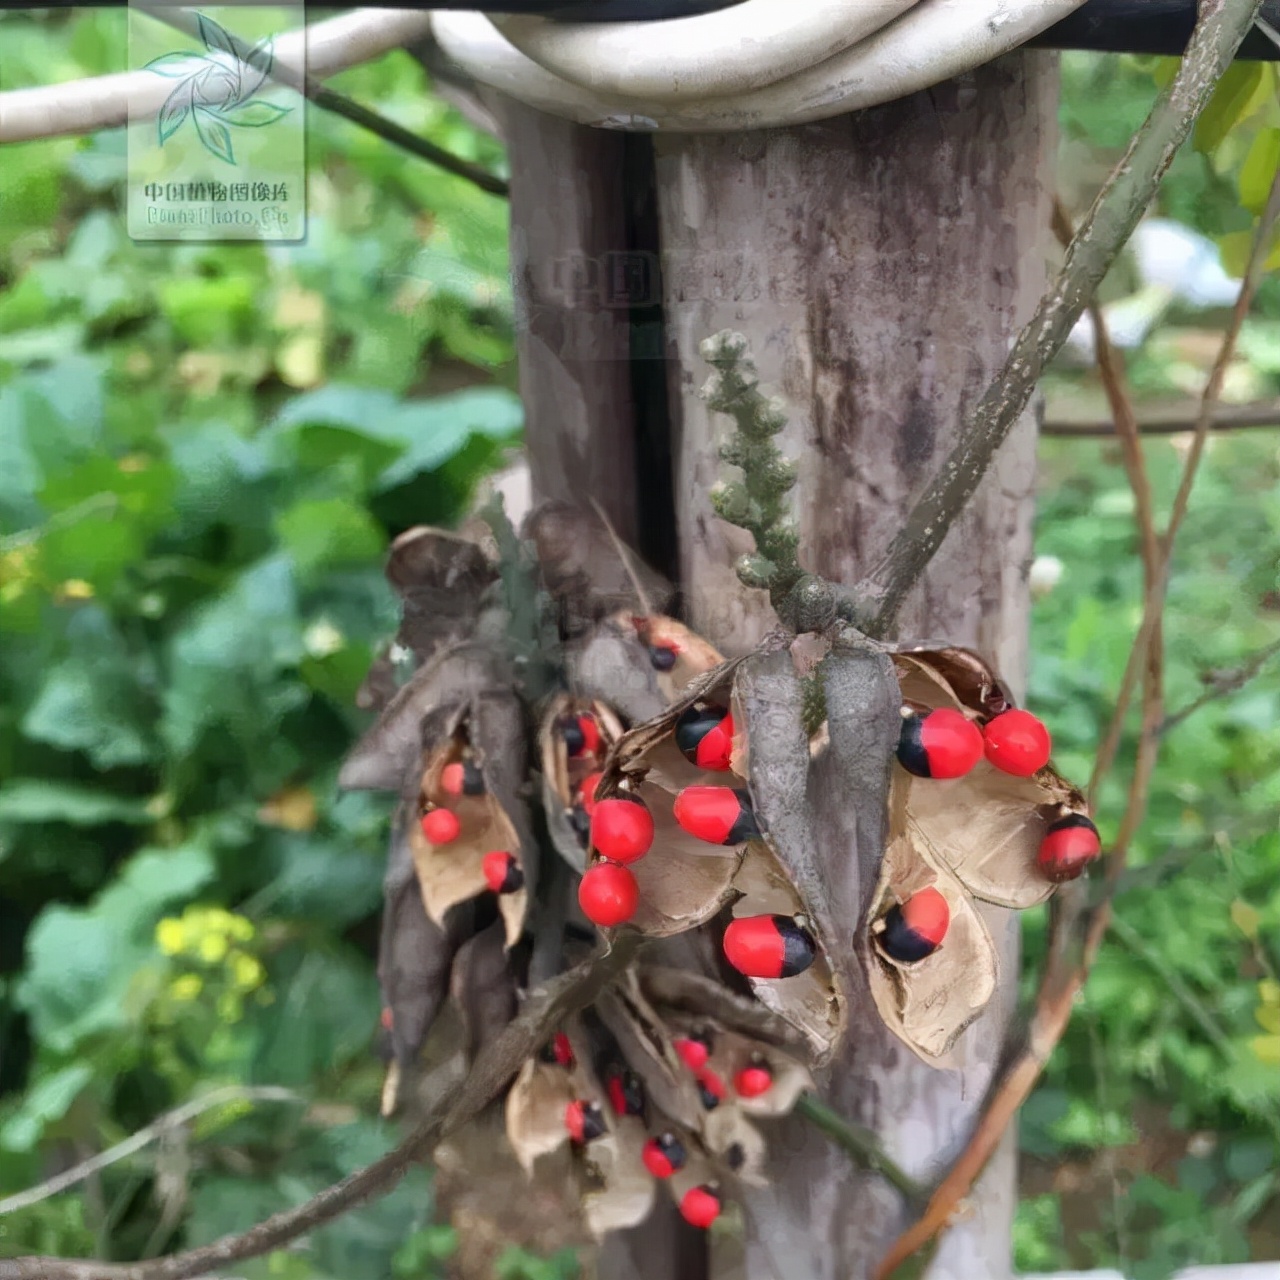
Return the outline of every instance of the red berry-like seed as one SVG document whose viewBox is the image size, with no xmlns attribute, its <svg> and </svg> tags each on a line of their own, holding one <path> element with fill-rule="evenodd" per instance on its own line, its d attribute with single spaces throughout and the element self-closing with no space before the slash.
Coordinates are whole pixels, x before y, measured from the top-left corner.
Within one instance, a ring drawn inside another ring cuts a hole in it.
<svg viewBox="0 0 1280 1280">
<path fill-rule="evenodd" d="M 759 1097 L 768 1092 L 773 1083 L 772 1074 L 765 1065 L 752 1065 L 742 1069 L 736 1074 L 734 1083 L 736 1092 L 742 1097 L 749 1099 Z"/>
<path fill-rule="evenodd" d="M 493 851 L 485 854 L 482 863 L 482 871 L 489 889 L 496 894 L 514 893 L 524 886 L 524 875 L 513 854 L 506 851 Z"/>
<path fill-rule="evenodd" d="M 687 1154 L 683 1146 L 672 1134 L 666 1133 L 657 1138 L 651 1138 L 645 1144 L 642 1150 L 642 1162 L 653 1177 L 660 1179 L 666 1179 L 685 1165 L 687 1158 Z"/>
<path fill-rule="evenodd" d="M 733 745 L 734 725 L 732 714 L 719 707 L 700 707 L 695 705 L 687 709 L 676 722 L 674 733 L 676 745 L 686 759 L 700 768 L 709 771 L 724 771 L 729 769 Z"/>
<path fill-rule="evenodd" d="M 723 940 L 723 951 L 730 964 L 746 976 L 758 978 L 782 978 L 794 976 L 806 970 L 816 957 L 816 944 L 813 938 L 790 917 L 777 915 L 736 918 L 727 926 Z"/>
<path fill-rule="evenodd" d="M 553 1035 L 552 1040 L 546 1043 L 539 1052 L 539 1059 L 548 1064 L 556 1064 L 568 1068 L 574 1067 L 575 1060 L 571 1044 L 567 1035 L 562 1032 L 558 1032 Z"/>
<path fill-rule="evenodd" d="M 619 796 L 596 802 L 591 818 L 591 844 L 600 855 L 615 862 L 626 864 L 637 860 L 645 855 L 651 847 L 654 836 L 654 820 L 646 805 L 639 798 Z"/>
<path fill-rule="evenodd" d="M 712 1070 L 706 1069 L 698 1074 L 697 1081 L 700 1099 L 705 1109 L 714 1110 L 727 1095 L 728 1090 L 722 1078 Z"/>
<path fill-rule="evenodd" d="M 922 716 L 908 716 L 903 721 L 897 754 L 904 768 L 917 776 L 939 779 L 957 778 L 966 775 L 983 756 L 983 739 L 981 730 L 959 711 L 952 708 L 938 708 Z"/>
<path fill-rule="evenodd" d="M 452 842 L 460 834 L 461 824 L 456 815 L 447 809 L 435 808 L 423 815 L 421 822 L 422 831 L 427 840 L 434 845 L 443 845 Z"/>
<path fill-rule="evenodd" d="M 602 1135 L 605 1131 L 604 1120 L 599 1108 L 596 1104 L 581 1100 L 576 1100 L 567 1104 L 564 1115 L 564 1124 L 573 1142 L 580 1145 L 585 1144 Z"/>
<path fill-rule="evenodd" d="M 894 906 L 885 916 L 885 927 L 880 937 L 881 946 L 893 958 L 904 963 L 910 963 L 923 959 L 934 952 L 944 939 L 950 922 L 950 910 L 944 895 L 935 888 L 929 887 L 918 891 L 903 904 Z"/>
<path fill-rule="evenodd" d="M 458 760 L 445 765 L 441 773 L 440 782 L 442 789 L 448 794 L 454 796 L 460 796 L 463 792 L 465 772 L 463 764 Z"/>
<path fill-rule="evenodd" d="M 708 1186 L 704 1185 L 693 1188 L 686 1192 L 680 1203 L 680 1214 L 693 1226 L 704 1229 L 709 1228 L 719 1215 L 721 1210 L 721 1201 L 717 1193 Z"/>
<path fill-rule="evenodd" d="M 702 1039 L 690 1037 L 674 1040 L 673 1046 L 677 1054 L 688 1068 L 693 1071 L 700 1071 L 706 1064 L 710 1053 L 709 1045 Z"/>
<path fill-rule="evenodd" d="M 760 833 L 746 790 L 720 786 L 692 786 L 679 791 L 673 806 L 673 814 L 681 828 L 697 838 L 716 845 L 737 845 L 758 837 Z"/>
<path fill-rule="evenodd" d="M 615 927 L 626 922 L 634 915 L 639 899 L 639 890 L 635 878 L 627 868 L 610 862 L 601 862 L 589 868 L 580 882 L 578 896 L 580 905 L 587 918 L 600 927 Z"/>
<path fill-rule="evenodd" d="M 643 1089 L 639 1080 L 632 1072 L 615 1067 L 607 1078 L 606 1086 L 611 1105 L 615 1113 L 620 1116 L 628 1115 L 639 1116 L 644 1114 L 644 1098 Z"/>
<path fill-rule="evenodd" d="M 1096 827 L 1085 815 L 1072 815 L 1051 825 L 1040 846 L 1037 856 L 1037 866 L 1048 880 L 1058 883 L 1078 878 L 1090 863 L 1098 857 L 1101 851 L 1100 837 Z"/>
<path fill-rule="evenodd" d="M 1025 710 L 1011 709 L 990 720 L 983 730 L 986 757 L 994 767 L 1015 776 L 1030 777 L 1048 763 L 1051 751 L 1051 740 L 1048 728 L 1036 717 Z"/>
<path fill-rule="evenodd" d="M 596 809 L 595 794 L 596 790 L 602 778 L 602 773 L 594 772 L 585 777 L 579 785 L 579 791 L 578 801 L 582 808 L 588 815 L 592 815 Z"/>
</svg>

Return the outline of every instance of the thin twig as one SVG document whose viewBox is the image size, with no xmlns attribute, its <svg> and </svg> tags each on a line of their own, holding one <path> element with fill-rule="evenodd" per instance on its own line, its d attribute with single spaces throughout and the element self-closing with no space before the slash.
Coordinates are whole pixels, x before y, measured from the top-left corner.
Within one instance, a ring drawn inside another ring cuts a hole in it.
<svg viewBox="0 0 1280 1280">
<path fill-rule="evenodd" d="M 811 1093 L 800 1094 L 795 1107 L 796 1113 L 811 1122 L 842 1148 L 859 1167 L 878 1173 L 894 1186 L 911 1205 L 921 1202 L 926 1189 L 903 1170 L 887 1155 L 876 1135 L 870 1130 L 850 1122 Z"/>
<path fill-rule="evenodd" d="M 465 160 L 342 94 L 327 87 L 317 80 L 283 65 L 274 65 L 266 78 L 295 89 L 319 107 L 350 121 L 392 144 L 470 182 L 487 193 L 509 197 L 508 183 L 479 165 Z M 199 36 L 198 13 L 192 9 L 137 5 L 137 10 L 189 36 Z M 252 48 L 229 31 L 228 36 L 237 56 L 244 62 Z"/>
<path fill-rule="evenodd" d="M 941 1235 L 1000 1143 L 1018 1111 L 1032 1091 L 1048 1059 L 1065 1032 L 1076 1000 L 1098 953 L 1111 920 L 1111 906 L 1131 843 L 1145 814 L 1149 781 L 1160 743 L 1159 734 L 1144 732 L 1139 741 L 1126 809 L 1108 854 L 1103 893 L 1091 907 L 1083 881 L 1065 887 L 1054 900 L 1050 947 L 1030 1024 L 1023 1040 L 991 1088 L 977 1125 L 963 1152 L 937 1186 L 923 1215 L 895 1240 L 874 1274 L 877 1280 L 891 1280 L 897 1269 Z M 1185 514 L 1213 409 L 1260 274 L 1273 228 L 1280 214 L 1280 176 L 1278 172 L 1257 231 L 1237 302 L 1205 389 L 1200 418 L 1160 550 L 1159 568 L 1145 595 L 1143 621 L 1131 651 L 1125 679 L 1133 686 L 1138 672 L 1148 670 L 1148 648 L 1159 629 L 1173 545 Z M 1148 681 L 1144 694 L 1144 729 L 1149 727 L 1160 706 L 1159 688 Z M 1193 45 L 1201 42 L 1201 29 L 1224 13 L 1224 6 L 1204 4 Z"/>
<path fill-rule="evenodd" d="M 868 632 L 879 639 L 891 633 L 904 600 L 986 474 L 996 454 L 1026 406 L 1045 367 L 1061 346 L 1144 212 L 1160 180 L 1231 61 L 1258 12 L 1261 0 L 1203 0 L 1195 29 L 1178 71 L 1101 189 L 1072 242 L 1058 276 L 1015 341 L 1003 367 L 964 422 L 959 441 L 912 510 L 881 563 L 860 586 L 862 595 L 876 610 Z"/>
<path fill-rule="evenodd" d="M 276 1214 L 239 1235 L 225 1237 L 208 1245 L 147 1262 L 119 1264 L 39 1256 L 0 1261 L 0 1280 L 191 1280 L 215 1269 L 271 1252 L 395 1187 L 414 1165 L 429 1157 L 440 1139 L 475 1117 L 490 1102 L 563 1019 L 587 1004 L 629 965 L 644 940 L 635 933 L 623 933 L 608 952 L 564 974 L 531 997 L 523 1012 L 481 1053 L 467 1077 L 436 1099 L 424 1118 L 395 1150 L 324 1190 L 300 1206 Z"/>
<path fill-rule="evenodd" d="M 1218 406 L 1214 412 L 1210 428 L 1215 434 L 1248 429 L 1280 429 L 1280 402 L 1270 401 L 1256 404 L 1236 406 Z M 1067 438 L 1110 438 L 1118 435 L 1113 418 L 1086 421 L 1047 417 L 1040 429 L 1040 435 Z M 1189 433 L 1196 428 L 1200 410 L 1197 406 L 1182 412 L 1169 411 L 1141 416 L 1136 424 L 1142 436 L 1159 436 Z"/>
<path fill-rule="evenodd" d="M 77 1185 L 108 1167 L 136 1153 L 174 1129 L 182 1126 L 208 1111 L 228 1103 L 277 1101 L 302 1103 L 306 1100 L 291 1090 L 272 1086 L 259 1087 L 227 1086 L 213 1091 L 162 1115 L 150 1124 L 114 1146 L 31 1188 L 0 1200 L 0 1216 L 27 1208 Z"/>
<path fill-rule="evenodd" d="M 1267 664 L 1280 655 L 1280 640 L 1259 650 L 1238 667 L 1228 672 L 1215 673 L 1209 678 L 1207 690 L 1186 706 L 1170 714 L 1161 722 L 1156 731 L 1160 735 L 1166 734 L 1208 704 L 1222 699 L 1242 689 L 1247 683 L 1260 674 Z"/>
</svg>

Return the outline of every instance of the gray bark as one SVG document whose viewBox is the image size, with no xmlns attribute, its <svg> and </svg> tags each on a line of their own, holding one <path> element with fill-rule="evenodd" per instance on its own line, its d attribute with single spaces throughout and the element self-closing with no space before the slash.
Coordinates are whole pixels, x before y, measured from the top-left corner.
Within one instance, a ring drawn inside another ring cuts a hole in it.
<svg viewBox="0 0 1280 1280">
<path fill-rule="evenodd" d="M 804 566 L 851 585 L 877 562 L 955 437 L 961 419 L 1005 359 L 1012 337 L 1033 311 L 1046 283 L 1057 71 L 1051 55 L 1023 53 L 901 102 L 819 124 L 760 133 L 656 138 L 668 353 L 672 365 L 681 568 L 693 625 L 731 653 L 750 647 L 775 621 L 762 592 L 744 592 L 731 571 L 741 536 L 713 516 L 707 493 L 725 471 L 715 449 L 730 425 L 696 396 L 709 371 L 696 352 L 700 339 L 729 326 L 747 334 L 763 380 L 784 397 L 793 418 L 779 445 L 800 462 L 797 508 Z M 881 1135 L 891 1155 L 910 1172 L 927 1178 L 960 1150 L 989 1080 L 1016 994 L 1017 932 L 1011 912 L 983 911 L 1001 952 L 1002 982 L 992 1007 L 962 1039 L 955 1071 L 924 1066 L 884 1030 L 868 999 L 855 1000 L 848 1046 L 827 1080 L 830 1103 Z M 971 644 L 992 659 L 1016 690 L 1023 685 L 1034 472 L 1035 422 L 1027 413 L 901 614 L 901 636 Z M 797 1120 L 771 1132 L 773 1186 L 747 1198 L 748 1236 L 743 1272 L 751 1280 L 846 1280 L 866 1274 L 904 1222 L 899 1200 L 883 1182 L 852 1170 L 846 1155 Z M 1015 1199 L 1013 1147 L 1008 1144 L 977 1188 L 968 1218 L 949 1232 L 929 1280 L 996 1280 L 1010 1273 L 1010 1228 Z"/>
<path fill-rule="evenodd" d="M 623 169 L 625 138 L 620 134 L 586 127 L 507 102 L 501 113 L 511 159 L 511 269 L 515 295 L 519 387 L 526 413 L 526 440 L 536 497 L 584 502 L 589 495 L 601 503 L 621 538 L 636 541 L 635 418 L 631 394 L 629 311 L 617 298 L 614 275 L 626 246 Z"/>
<path fill-rule="evenodd" d="M 730 653 L 748 649 L 774 622 L 763 593 L 742 589 L 731 571 L 743 537 L 713 517 L 707 493 L 725 473 L 715 450 L 728 422 L 708 413 L 696 394 L 710 371 L 696 353 L 700 340 L 725 326 L 746 332 L 763 377 L 785 398 L 794 417 L 780 445 L 801 460 L 797 507 L 805 566 L 852 584 L 879 559 L 954 437 L 962 415 L 980 396 L 1045 285 L 1057 82 L 1052 54 L 1022 54 L 901 102 L 828 122 L 760 133 L 655 138 L 681 572 L 692 623 Z M 626 313 L 601 303 L 600 256 L 626 247 L 621 139 L 519 109 L 505 113 L 512 154 L 512 246 L 520 325 L 518 342 L 536 495 L 601 500 L 625 538 L 645 519 L 646 496 L 634 482 L 636 426 L 626 368 Z M 903 1223 L 901 1204 L 883 1182 L 855 1172 L 844 1154 L 799 1121 L 769 1128 L 775 1156 L 772 1188 L 746 1197 L 748 1240 L 718 1250 L 718 1272 L 763 1280 L 860 1280 Z M 1011 434 L 994 467 L 905 607 L 901 635 L 972 644 L 993 660 L 1016 691 L 1023 684 L 1036 424 L 1028 412 Z M 984 912 L 1001 951 L 1003 980 L 993 1007 L 963 1038 L 958 1070 L 927 1068 L 883 1030 L 868 998 L 854 1008 L 848 1048 L 827 1082 L 831 1103 L 881 1134 L 891 1154 L 911 1172 L 926 1177 L 957 1153 L 977 1111 L 1016 992 L 1016 921 L 996 909 Z M 998 1280 L 1008 1274 L 1015 1162 L 1009 1145 L 977 1187 L 969 1217 L 951 1232 L 929 1274 L 931 1280 Z M 610 1280 L 674 1280 L 694 1261 L 672 1222 L 656 1221 L 605 1248 L 597 1274 Z"/>
</svg>

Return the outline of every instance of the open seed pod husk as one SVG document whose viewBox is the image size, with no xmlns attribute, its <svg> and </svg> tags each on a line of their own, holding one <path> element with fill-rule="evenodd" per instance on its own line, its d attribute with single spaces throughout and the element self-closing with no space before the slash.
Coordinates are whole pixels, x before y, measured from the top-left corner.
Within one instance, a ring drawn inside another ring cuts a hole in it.
<svg viewBox="0 0 1280 1280">
<path fill-rule="evenodd" d="M 602 993 L 595 1003 L 595 1010 L 614 1038 L 625 1062 L 640 1080 L 648 1104 L 682 1128 L 694 1130 L 698 1128 L 702 1110 L 697 1094 L 696 1083 L 674 1050 L 672 1031 L 642 995 L 633 971 L 611 989 Z"/>
<path fill-rule="evenodd" d="M 654 1180 L 644 1167 L 642 1153 L 647 1136 L 643 1122 L 635 1117 L 619 1117 L 609 1114 L 609 1131 L 582 1151 L 584 1170 L 582 1207 L 588 1229 L 598 1238 L 610 1232 L 635 1226 L 646 1218 L 652 1209 L 656 1190 Z"/>
<path fill-rule="evenodd" d="M 467 948 L 477 926 L 476 913 L 466 904 L 449 913 L 441 925 L 427 916 L 415 873 L 409 838 L 414 818 L 410 806 L 402 806 L 400 815 L 393 825 L 392 845 L 384 885 L 384 907 L 378 959 L 378 975 L 383 1004 L 390 1025 L 386 1030 L 392 1054 L 382 1100 L 383 1115 L 392 1115 L 398 1104 L 402 1083 L 410 1073 L 449 990 L 450 977 L 457 953 Z"/>
<path fill-rule="evenodd" d="M 895 765 L 894 787 L 905 790 L 906 821 L 912 840 L 949 868 L 975 898 L 1013 909 L 1025 909 L 1047 900 L 1058 887 L 1039 870 L 1035 858 L 1051 824 L 1071 814 L 1087 815 L 1086 798 L 1048 766 L 1030 779 L 1008 775 L 981 760 L 967 776 L 950 780 L 917 779 Z"/>
<path fill-rule="evenodd" d="M 909 833 L 894 832 L 885 852 L 880 879 L 867 921 L 866 960 L 868 981 L 875 1004 L 887 1026 L 921 1058 L 935 1066 L 979 1014 L 993 995 L 998 977 L 995 948 L 987 929 L 960 883 L 925 849 L 915 844 Z M 880 940 L 886 912 L 926 888 L 936 889 L 945 898 L 951 918 L 939 947 L 924 958 L 905 963 L 890 956 Z"/>
<path fill-rule="evenodd" d="M 650 663 L 665 701 L 673 702 L 680 698 L 692 682 L 723 663 L 724 658 L 715 647 L 676 619 L 658 613 L 617 615 L 615 622 L 620 627 L 630 624 L 650 658 Z"/>
<path fill-rule="evenodd" d="M 524 882 L 515 891 L 498 894 L 498 907 L 505 923 L 508 948 L 520 938 L 528 905 L 536 880 L 536 849 L 516 787 L 525 773 L 521 711 L 513 694 L 501 689 L 474 695 L 467 704 L 430 713 L 423 724 L 423 735 L 439 743 L 427 749 L 418 798 L 420 814 L 435 807 L 450 810 L 461 823 L 456 839 L 433 845 L 418 820 L 409 829 L 410 846 L 427 913 L 439 924 L 452 906 L 490 891 L 484 875 L 484 855 L 500 850 L 511 854 Z M 448 795 L 442 781 L 446 767 L 469 758 L 483 777 L 484 791 L 477 795 Z"/>
<path fill-rule="evenodd" d="M 568 1144 L 570 1140 L 564 1121 L 565 1108 L 576 1099 L 590 1096 L 590 1083 L 577 1066 L 565 1067 L 557 1063 L 548 1063 L 535 1056 L 525 1062 L 508 1092 L 505 1104 L 505 1118 L 507 1138 L 521 1165 L 530 1176 L 536 1161 Z"/>
<path fill-rule="evenodd" d="M 1057 886 L 1038 870 L 1035 857 L 1051 824 L 1072 814 L 1087 815 L 1086 797 L 1047 765 L 1031 778 L 1009 775 L 982 758 L 968 774 L 956 779 L 916 778 L 896 764 L 894 770 L 895 811 L 903 805 L 912 839 L 947 867 L 975 897 L 1010 909 L 1025 909 L 1049 899 Z M 1015 705 L 1001 681 L 974 652 L 956 648 L 916 649 L 894 654 L 905 703 L 920 713 L 944 706 L 960 710 L 980 723 Z"/>
<path fill-rule="evenodd" d="M 895 650 L 894 661 L 903 684 L 904 700 L 908 700 L 905 671 L 911 667 L 939 683 L 950 694 L 951 702 L 927 702 L 927 706 L 952 705 L 966 708 L 984 719 L 992 717 L 1016 705 L 1005 683 L 984 659 L 972 650 L 941 644 L 918 643 Z"/>
<path fill-rule="evenodd" d="M 601 771 L 609 749 L 623 734 L 622 725 L 611 709 L 601 702 L 559 693 L 549 699 L 541 721 L 539 736 L 543 789 L 543 805 L 552 842 L 568 864 L 580 873 L 586 865 L 588 819 L 579 797 L 581 784 L 591 774 Z M 599 735 L 598 749 L 571 757 L 561 725 L 582 716 L 590 717 Z"/>
</svg>

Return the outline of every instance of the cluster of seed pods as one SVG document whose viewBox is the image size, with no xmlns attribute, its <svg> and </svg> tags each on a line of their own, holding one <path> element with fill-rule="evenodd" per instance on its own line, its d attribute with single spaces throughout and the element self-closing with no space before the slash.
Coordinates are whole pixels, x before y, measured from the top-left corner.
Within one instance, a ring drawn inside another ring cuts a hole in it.
<svg viewBox="0 0 1280 1280">
<path fill-rule="evenodd" d="M 955 708 L 941 707 L 919 714 L 905 708 L 897 754 L 898 763 L 915 777 L 948 780 L 966 777 L 984 757 L 995 769 L 1018 778 L 1031 778 L 1048 764 L 1052 746 L 1049 730 L 1039 718 L 1024 709 L 1007 708 L 981 724 Z M 942 943 L 950 923 L 950 910 L 943 894 L 929 886 L 893 906 L 886 914 L 877 940 L 886 953 L 901 963 L 914 963 L 933 953 Z M 1072 813 L 1051 823 L 1040 845 L 1035 864 L 1045 879 L 1058 884 L 1078 877 L 1102 851 L 1098 829 L 1086 815 Z"/>
<path fill-rule="evenodd" d="M 670 1192 L 683 1218 L 695 1227 L 706 1229 L 720 1216 L 725 1202 L 719 1166 L 736 1177 L 758 1183 L 762 1140 L 745 1118 L 786 1114 L 798 1093 L 812 1083 L 805 1069 L 779 1050 L 685 1014 L 683 1024 L 672 1027 L 663 1023 L 662 1054 L 669 1062 L 667 1083 L 662 1085 L 651 1050 L 635 1071 L 615 1041 L 602 1053 L 592 1051 L 580 1025 L 575 1039 L 558 1031 L 520 1074 L 507 1103 L 508 1135 L 526 1167 L 564 1142 L 590 1166 L 600 1145 L 612 1148 L 605 1166 L 615 1187 L 631 1187 L 629 1204 L 609 1210 L 610 1222 L 623 1213 L 628 1221 L 648 1215 L 648 1199 L 660 1185 Z M 700 1130 L 714 1118 L 724 1120 L 712 1138 Z M 692 1112 L 683 1110 L 677 1096 L 695 1098 Z M 647 1070 L 657 1092 L 651 1097 L 642 1074 Z M 589 1064 L 582 1062 L 574 1046 L 588 1051 Z"/>
</svg>

